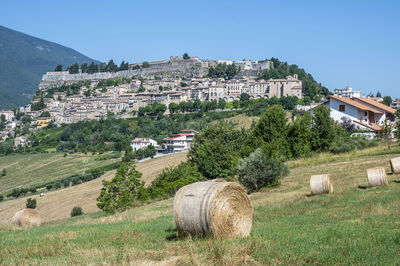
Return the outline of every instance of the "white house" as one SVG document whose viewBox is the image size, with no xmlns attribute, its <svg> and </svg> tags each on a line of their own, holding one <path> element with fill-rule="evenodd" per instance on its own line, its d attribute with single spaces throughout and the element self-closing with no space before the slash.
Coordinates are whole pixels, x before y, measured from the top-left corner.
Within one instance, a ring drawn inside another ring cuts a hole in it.
<svg viewBox="0 0 400 266">
<path fill-rule="evenodd" d="M 181 133 L 169 135 L 168 137 L 163 139 L 164 141 L 164 145 L 168 153 L 172 153 L 179 152 L 187 150 L 191 147 L 193 140 L 194 136 L 197 132 L 193 130 L 183 130 L 179 132 Z"/>
<path fill-rule="evenodd" d="M 0 116 L 3 115 L 4 115 L 6 121 L 11 121 L 14 117 L 14 112 L 12 111 L 7 110 L 3 110 L 1 111 L 0 112 Z"/>
<path fill-rule="evenodd" d="M 155 140 L 148 138 L 136 138 L 132 140 L 131 143 L 132 150 L 135 151 L 146 147 L 150 145 L 157 147 L 157 142 Z"/>
<path fill-rule="evenodd" d="M 331 110 L 331 116 L 336 122 L 341 123 L 344 118 L 350 119 L 355 125 L 357 129 L 362 129 L 366 130 L 377 131 L 381 130 L 381 126 L 384 122 L 386 118 L 394 123 L 394 114 L 396 110 L 367 98 L 356 98 L 353 100 L 349 98 L 345 97 L 334 96 L 330 96 L 329 101 L 324 104 Z"/>
<path fill-rule="evenodd" d="M 349 86 L 347 86 L 343 89 L 336 89 L 334 90 L 334 94 L 335 96 L 346 97 L 352 98 L 357 97 L 361 97 L 361 91 L 353 91 L 353 88 Z"/>
<path fill-rule="evenodd" d="M 354 100 L 363 104 L 369 106 L 378 110 L 384 113 L 384 119 L 382 120 L 386 119 L 392 122 L 395 122 L 396 118 L 395 113 L 396 115 L 397 110 L 390 107 L 382 103 L 378 102 L 373 99 L 369 98 L 365 98 L 356 97 Z"/>
<path fill-rule="evenodd" d="M 400 100 L 397 99 L 391 103 L 390 107 L 395 109 L 399 109 L 400 107 Z"/>
</svg>

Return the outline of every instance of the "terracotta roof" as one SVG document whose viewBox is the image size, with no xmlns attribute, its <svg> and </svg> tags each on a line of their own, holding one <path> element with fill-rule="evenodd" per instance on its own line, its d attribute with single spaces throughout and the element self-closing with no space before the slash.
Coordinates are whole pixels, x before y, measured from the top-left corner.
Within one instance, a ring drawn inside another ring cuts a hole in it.
<svg viewBox="0 0 400 266">
<path fill-rule="evenodd" d="M 381 129 L 381 127 L 375 124 L 370 124 L 362 122 L 358 120 L 354 120 L 354 122 L 361 125 L 372 129 L 376 131 L 380 131 Z"/>
<path fill-rule="evenodd" d="M 382 114 L 382 112 L 378 110 L 363 104 L 355 101 L 349 98 L 346 97 L 332 96 L 333 95 L 329 96 L 329 97 L 345 103 L 355 107 L 362 110 L 366 111 L 370 111 L 375 113 Z"/>
<path fill-rule="evenodd" d="M 355 99 L 356 99 L 365 103 L 367 103 L 383 110 L 392 114 L 394 114 L 398 111 L 388 106 L 381 103 L 375 101 L 371 99 L 365 98 L 360 98 L 356 97 Z"/>
</svg>

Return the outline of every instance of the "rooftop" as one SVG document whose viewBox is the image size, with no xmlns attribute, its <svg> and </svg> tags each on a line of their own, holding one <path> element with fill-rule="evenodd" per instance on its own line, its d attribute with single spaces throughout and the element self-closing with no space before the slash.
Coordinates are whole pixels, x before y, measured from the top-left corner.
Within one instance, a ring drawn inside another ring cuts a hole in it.
<svg viewBox="0 0 400 266">
<path fill-rule="evenodd" d="M 382 114 L 382 112 L 378 110 L 361 103 L 355 101 L 349 98 L 346 97 L 332 96 L 333 95 L 329 96 L 329 97 L 345 103 L 355 107 L 362 110 L 366 111 L 370 111 L 378 114 Z"/>
<path fill-rule="evenodd" d="M 373 99 L 364 98 L 360 98 L 356 97 L 355 99 L 356 99 L 365 103 L 372 105 L 376 107 L 392 114 L 394 114 L 398 111 L 386 105 L 373 100 Z"/>
</svg>

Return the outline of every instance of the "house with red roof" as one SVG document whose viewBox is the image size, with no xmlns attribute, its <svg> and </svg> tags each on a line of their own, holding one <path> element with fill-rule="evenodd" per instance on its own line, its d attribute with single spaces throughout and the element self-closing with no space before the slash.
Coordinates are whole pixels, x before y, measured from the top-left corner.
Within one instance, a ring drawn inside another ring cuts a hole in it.
<svg viewBox="0 0 400 266">
<path fill-rule="evenodd" d="M 380 131 L 383 124 L 386 119 L 392 122 L 395 122 L 395 115 L 396 110 L 385 105 L 377 102 L 371 99 L 358 97 L 351 99 L 347 97 L 333 96 L 329 96 L 329 100 L 325 104 L 331 111 L 331 116 L 336 122 L 341 123 L 345 120 L 350 120 L 354 124 L 357 129 L 375 131 Z"/>
</svg>

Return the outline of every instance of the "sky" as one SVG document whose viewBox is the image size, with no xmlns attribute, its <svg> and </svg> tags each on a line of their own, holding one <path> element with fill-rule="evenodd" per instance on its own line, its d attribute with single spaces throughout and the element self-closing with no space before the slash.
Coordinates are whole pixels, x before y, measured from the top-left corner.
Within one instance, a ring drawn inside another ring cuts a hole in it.
<svg viewBox="0 0 400 266">
<path fill-rule="evenodd" d="M 139 62 L 167 59 L 172 55 L 181 55 L 186 52 L 204 59 L 240 60 L 244 59 L 259 60 L 274 57 L 303 68 L 319 82 L 331 90 L 352 86 L 354 90 L 361 90 L 364 94 L 380 92 L 384 95 L 400 98 L 400 85 L 396 81 L 400 71 L 400 1 L 355 1 L 328 0 L 324 1 L 305 0 L 225 1 L 212 0 L 196 1 L 140 1 L 130 0 L 96 1 L 0 0 L 0 25 L 72 48 L 92 58 L 106 62 L 111 58 L 116 62 L 126 61 Z"/>
</svg>

